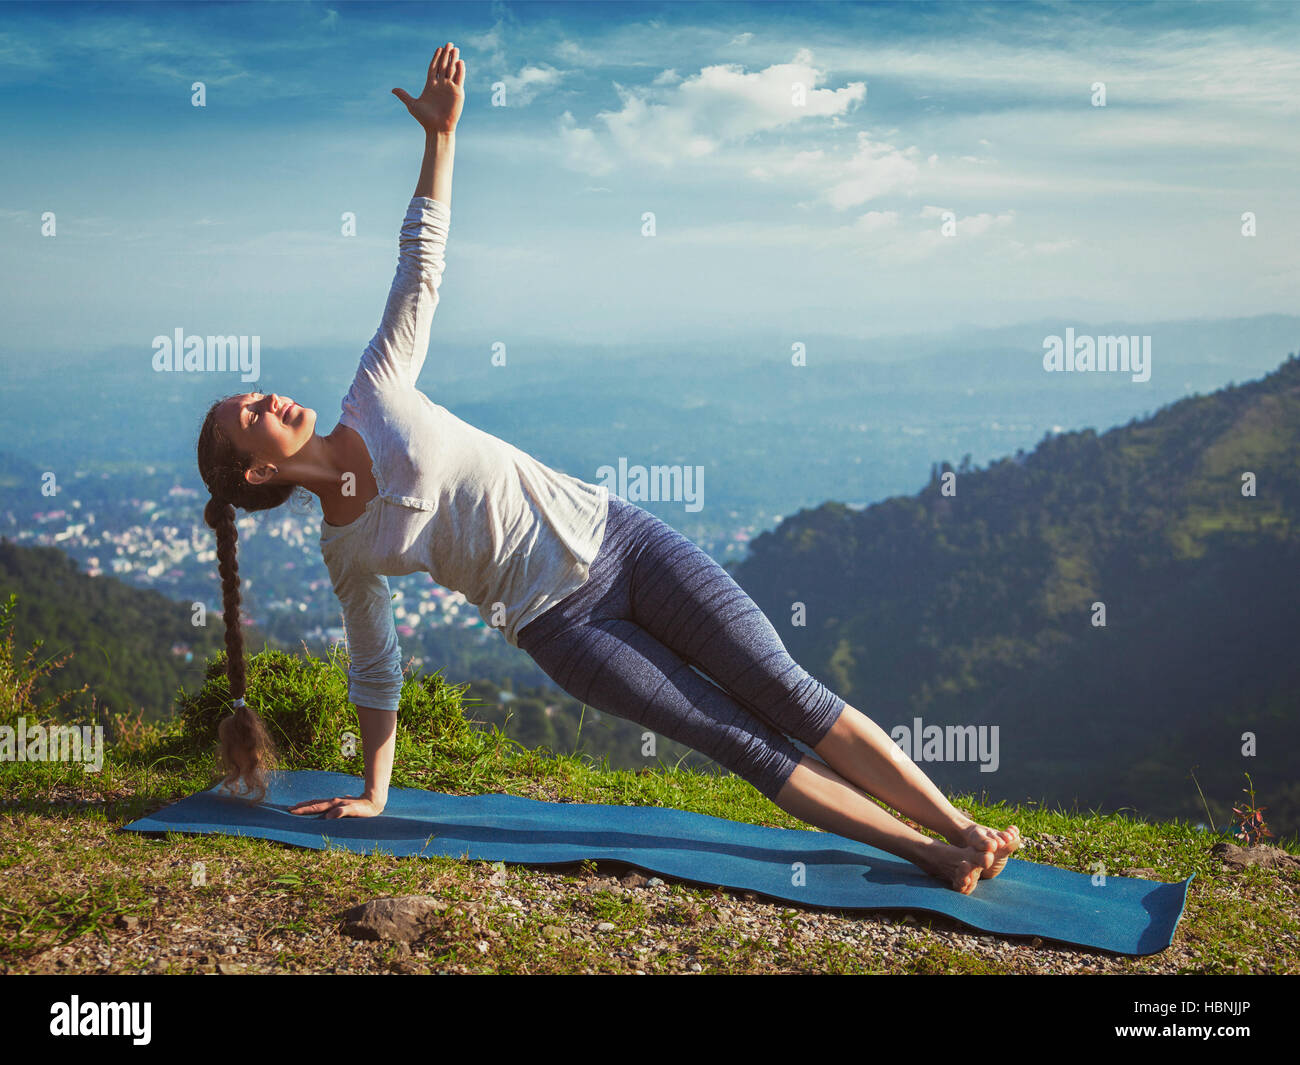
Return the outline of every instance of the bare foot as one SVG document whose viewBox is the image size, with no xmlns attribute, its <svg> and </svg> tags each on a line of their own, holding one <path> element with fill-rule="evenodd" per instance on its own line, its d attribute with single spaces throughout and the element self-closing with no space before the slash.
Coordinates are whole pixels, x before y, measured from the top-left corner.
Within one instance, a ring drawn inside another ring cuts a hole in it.
<svg viewBox="0 0 1300 1065">
<path fill-rule="evenodd" d="M 1009 857 L 1021 847 L 1021 840 L 1018 828 L 1013 825 L 1007 830 L 996 830 L 974 823 L 952 837 L 947 837 L 954 845 L 971 847 L 976 850 L 993 854 L 993 863 L 980 874 L 982 879 L 990 879 L 996 876 L 1003 870 Z"/>
<path fill-rule="evenodd" d="M 993 862 L 993 852 L 966 846 L 954 846 L 935 840 L 923 849 L 914 862 L 931 875 L 948 883 L 954 889 L 963 894 L 970 894 Z"/>
</svg>

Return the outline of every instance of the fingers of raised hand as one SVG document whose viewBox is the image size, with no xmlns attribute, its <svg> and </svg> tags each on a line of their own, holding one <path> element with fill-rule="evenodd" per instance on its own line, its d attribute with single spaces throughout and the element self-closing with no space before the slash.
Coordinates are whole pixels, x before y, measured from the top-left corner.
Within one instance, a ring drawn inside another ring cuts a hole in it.
<svg viewBox="0 0 1300 1065">
<path fill-rule="evenodd" d="M 429 67 L 429 84 L 433 84 L 442 79 L 452 79 L 459 71 L 463 77 L 463 63 L 459 59 L 459 49 L 450 43 L 437 49 Z"/>
</svg>

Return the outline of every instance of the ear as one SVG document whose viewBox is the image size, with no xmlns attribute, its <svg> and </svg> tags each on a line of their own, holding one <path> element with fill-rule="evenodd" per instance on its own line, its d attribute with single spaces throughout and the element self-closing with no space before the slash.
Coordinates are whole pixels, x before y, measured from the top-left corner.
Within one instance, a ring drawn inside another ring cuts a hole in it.
<svg viewBox="0 0 1300 1065">
<path fill-rule="evenodd" d="M 275 465 L 267 463 L 250 467 L 245 474 L 246 481 L 255 486 L 260 486 L 272 480 L 279 472 Z"/>
</svg>

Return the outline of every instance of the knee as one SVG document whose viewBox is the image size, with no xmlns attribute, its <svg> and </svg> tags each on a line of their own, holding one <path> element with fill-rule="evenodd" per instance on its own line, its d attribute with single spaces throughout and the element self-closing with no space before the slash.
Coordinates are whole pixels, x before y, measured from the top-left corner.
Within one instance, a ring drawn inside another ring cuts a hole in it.
<svg viewBox="0 0 1300 1065">
<path fill-rule="evenodd" d="M 768 699 L 757 709 L 765 715 L 783 732 L 810 746 L 815 746 L 840 718 L 846 705 L 845 701 L 805 671 L 796 667 L 785 674 L 774 684 Z"/>
</svg>

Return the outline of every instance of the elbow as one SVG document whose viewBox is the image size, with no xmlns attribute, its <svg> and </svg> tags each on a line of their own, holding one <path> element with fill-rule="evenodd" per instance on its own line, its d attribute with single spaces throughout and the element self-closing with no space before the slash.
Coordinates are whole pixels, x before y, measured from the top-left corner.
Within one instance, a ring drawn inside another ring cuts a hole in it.
<svg viewBox="0 0 1300 1065">
<path fill-rule="evenodd" d="M 350 674 L 348 698 L 354 705 L 396 711 L 399 704 L 403 681 L 400 665 L 383 663 L 376 668 L 355 670 Z"/>
</svg>

